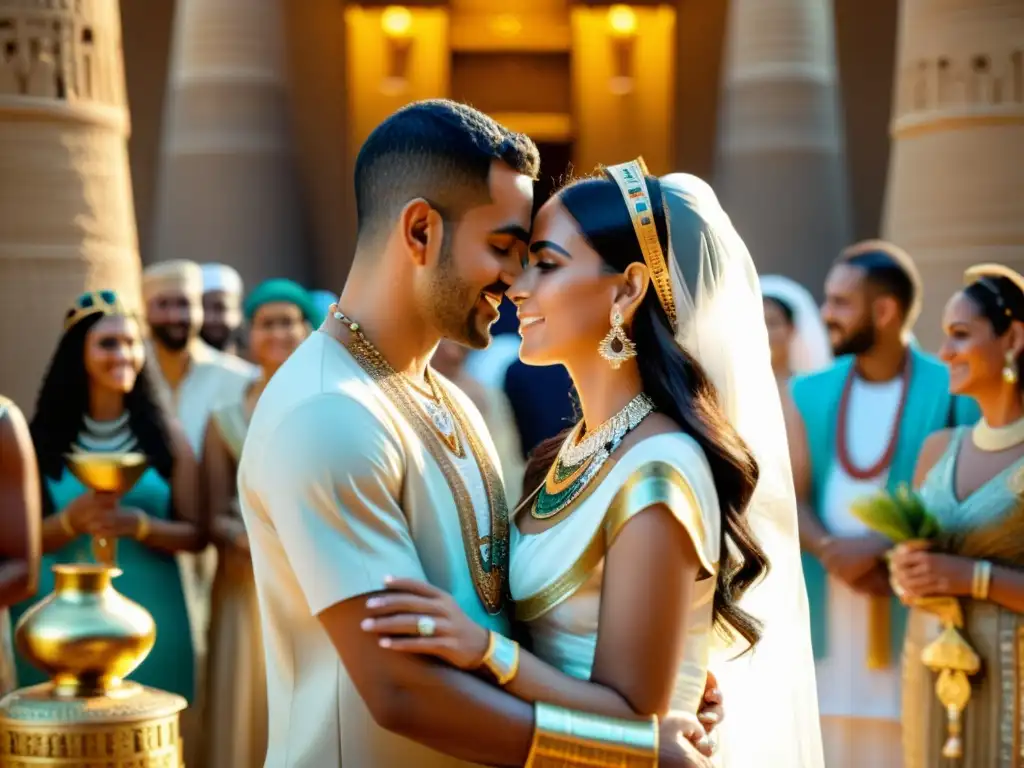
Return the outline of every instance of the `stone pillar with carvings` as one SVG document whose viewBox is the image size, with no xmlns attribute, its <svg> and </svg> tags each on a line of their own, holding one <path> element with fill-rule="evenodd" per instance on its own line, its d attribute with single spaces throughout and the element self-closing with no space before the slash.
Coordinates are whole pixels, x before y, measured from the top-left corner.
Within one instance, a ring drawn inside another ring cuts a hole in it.
<svg viewBox="0 0 1024 768">
<path fill-rule="evenodd" d="M 289 118 L 281 0 L 178 0 L 158 190 L 153 252 L 145 255 L 147 262 L 177 258 L 226 263 L 237 268 L 249 286 L 266 277 L 282 276 L 304 279 L 307 275 L 300 200 Z M 338 93 L 324 98 L 344 97 Z"/>
<path fill-rule="evenodd" d="M 716 192 L 750 249 L 761 273 L 781 272 L 801 281 L 818 294 L 829 265 L 849 239 L 850 215 L 842 128 L 839 113 L 832 5 L 831 0 L 732 0 L 730 4 L 723 75 L 715 179 Z"/>
<path fill-rule="evenodd" d="M 119 0 L 0 0 L 0 391 L 14 399 L 30 414 L 42 375 L 61 332 L 64 311 L 82 290 L 116 288 L 130 306 L 139 307 L 139 263 L 127 145 L 129 125 L 122 57 Z"/>
<path fill-rule="evenodd" d="M 941 342 L 941 314 L 947 298 L 962 284 L 963 269 L 976 262 L 1000 262 L 1024 272 L 1024 3 L 1017 0 L 901 0 L 890 160 L 883 229 L 886 237 L 906 249 L 916 259 L 925 281 L 924 309 L 915 331 L 924 346 L 935 350 Z"/>
</svg>

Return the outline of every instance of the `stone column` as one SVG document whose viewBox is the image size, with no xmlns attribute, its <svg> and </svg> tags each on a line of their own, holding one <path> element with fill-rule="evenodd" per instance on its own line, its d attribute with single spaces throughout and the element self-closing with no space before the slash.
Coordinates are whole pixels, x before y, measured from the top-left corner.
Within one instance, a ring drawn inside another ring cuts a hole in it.
<svg viewBox="0 0 1024 768">
<path fill-rule="evenodd" d="M 976 262 L 1000 262 L 1024 272 L 1024 16 L 1022 0 L 902 0 L 897 54 L 895 100 L 891 128 L 892 140 L 884 221 L 884 236 L 905 248 L 917 261 L 925 282 L 924 310 L 915 330 L 924 347 L 936 350 L 941 340 L 941 314 L 945 301 L 962 283 L 963 269 Z"/>
<path fill-rule="evenodd" d="M 177 258 L 228 263 L 240 271 L 248 286 L 267 277 L 279 276 L 306 279 L 307 261 L 289 119 L 281 0 L 178 0 L 155 223 L 154 254 L 147 254 L 146 262 Z M 342 94 L 323 94 L 324 98 L 343 98 Z"/>
<path fill-rule="evenodd" d="M 73 298 L 86 289 L 114 288 L 132 305 L 139 305 L 139 264 L 127 146 L 129 123 L 122 58 L 120 15 L 118 0 L 0 0 L 0 389 L 31 415 L 40 380 L 62 330 L 63 314 Z"/>
<path fill-rule="evenodd" d="M 849 208 L 843 137 L 839 115 L 831 0 L 732 0 L 729 12 L 716 170 L 716 191 L 750 249 L 761 273 L 780 272 L 804 282 L 811 291 L 819 295 L 828 266 L 849 239 Z"/>
</svg>

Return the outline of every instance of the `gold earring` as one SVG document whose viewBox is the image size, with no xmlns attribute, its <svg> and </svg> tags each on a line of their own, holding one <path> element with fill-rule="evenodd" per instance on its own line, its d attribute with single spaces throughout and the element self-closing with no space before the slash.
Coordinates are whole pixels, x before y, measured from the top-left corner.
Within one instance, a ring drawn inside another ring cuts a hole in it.
<svg viewBox="0 0 1024 768">
<path fill-rule="evenodd" d="M 1016 362 L 1014 359 L 1013 353 L 1008 351 L 1005 357 L 1005 364 L 1002 370 L 1002 378 L 1007 384 L 1014 385 L 1018 382 L 1018 374 Z"/>
<path fill-rule="evenodd" d="M 599 353 L 611 366 L 615 370 L 619 369 L 622 363 L 636 356 L 636 347 L 633 341 L 628 338 L 623 327 L 623 318 L 617 306 L 613 308 L 611 319 L 611 329 L 601 342 L 598 349 Z"/>
</svg>

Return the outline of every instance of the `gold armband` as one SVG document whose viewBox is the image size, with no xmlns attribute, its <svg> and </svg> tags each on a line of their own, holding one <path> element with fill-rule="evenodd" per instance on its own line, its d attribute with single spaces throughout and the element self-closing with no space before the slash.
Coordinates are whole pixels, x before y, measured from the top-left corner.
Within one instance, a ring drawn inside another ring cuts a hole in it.
<svg viewBox="0 0 1024 768">
<path fill-rule="evenodd" d="M 69 516 L 66 511 L 62 511 L 59 515 L 59 522 L 64 533 L 70 537 L 77 537 L 78 533 L 75 529 L 70 520 Z"/>
<path fill-rule="evenodd" d="M 992 571 L 992 562 L 980 560 L 975 562 L 973 571 L 972 586 L 972 597 L 977 600 L 983 601 L 988 599 L 990 590 Z"/>
<path fill-rule="evenodd" d="M 520 657 L 520 649 L 517 643 L 496 632 L 491 631 L 487 650 L 479 666 L 486 668 L 501 686 L 508 684 L 518 673 Z"/>
<path fill-rule="evenodd" d="M 658 768 L 659 732 L 657 716 L 641 722 L 609 718 L 568 710 L 538 702 L 535 706 L 535 720 L 533 740 L 525 768 L 568 768 L 576 766 L 591 768 Z"/>
<path fill-rule="evenodd" d="M 149 534 L 150 530 L 150 524 L 145 514 L 141 512 L 136 512 L 137 526 L 135 535 L 135 539 L 140 542 L 145 541 Z"/>
</svg>

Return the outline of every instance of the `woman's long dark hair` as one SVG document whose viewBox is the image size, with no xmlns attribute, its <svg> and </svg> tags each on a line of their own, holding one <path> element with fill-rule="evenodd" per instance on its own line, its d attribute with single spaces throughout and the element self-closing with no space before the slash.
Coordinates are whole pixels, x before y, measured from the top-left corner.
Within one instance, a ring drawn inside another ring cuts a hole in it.
<svg viewBox="0 0 1024 768">
<path fill-rule="evenodd" d="M 709 463 L 719 499 L 722 514 L 721 559 L 714 604 L 715 625 L 726 634 L 737 633 L 752 646 L 761 638 L 761 624 L 737 605 L 744 592 L 767 572 L 770 563 L 751 530 L 745 514 L 757 482 L 759 469 L 751 451 L 726 418 L 714 387 L 702 367 L 676 343 L 668 318 L 653 289 L 649 289 L 632 321 L 631 336 L 637 347 L 637 361 L 645 393 L 652 399 L 658 410 L 673 420 L 700 445 Z M 602 257 L 610 270 L 622 272 L 633 262 L 645 262 L 640 245 L 618 186 L 609 179 L 596 177 L 573 182 L 558 193 L 559 199 L 576 221 L 587 242 Z M 524 488 L 528 494 L 542 483 L 565 437 L 565 432 L 538 445 L 531 455 L 525 472 Z M 668 255 L 668 228 L 658 179 L 647 177 L 657 231 L 664 253 Z"/>
<path fill-rule="evenodd" d="M 53 502 L 47 490 L 45 479 L 59 480 L 65 466 L 65 457 L 82 428 L 89 406 L 89 380 L 84 361 L 86 335 L 104 315 L 97 314 L 81 320 L 62 336 L 50 363 L 37 398 L 35 413 L 30 424 L 30 431 L 37 455 L 42 484 L 44 515 L 53 512 Z M 160 404 L 144 364 L 138 375 L 134 388 L 125 397 L 125 407 L 129 415 L 129 424 L 138 444 L 138 450 L 146 455 L 149 463 L 162 477 L 170 479 L 174 462 L 166 416 Z"/>
</svg>

